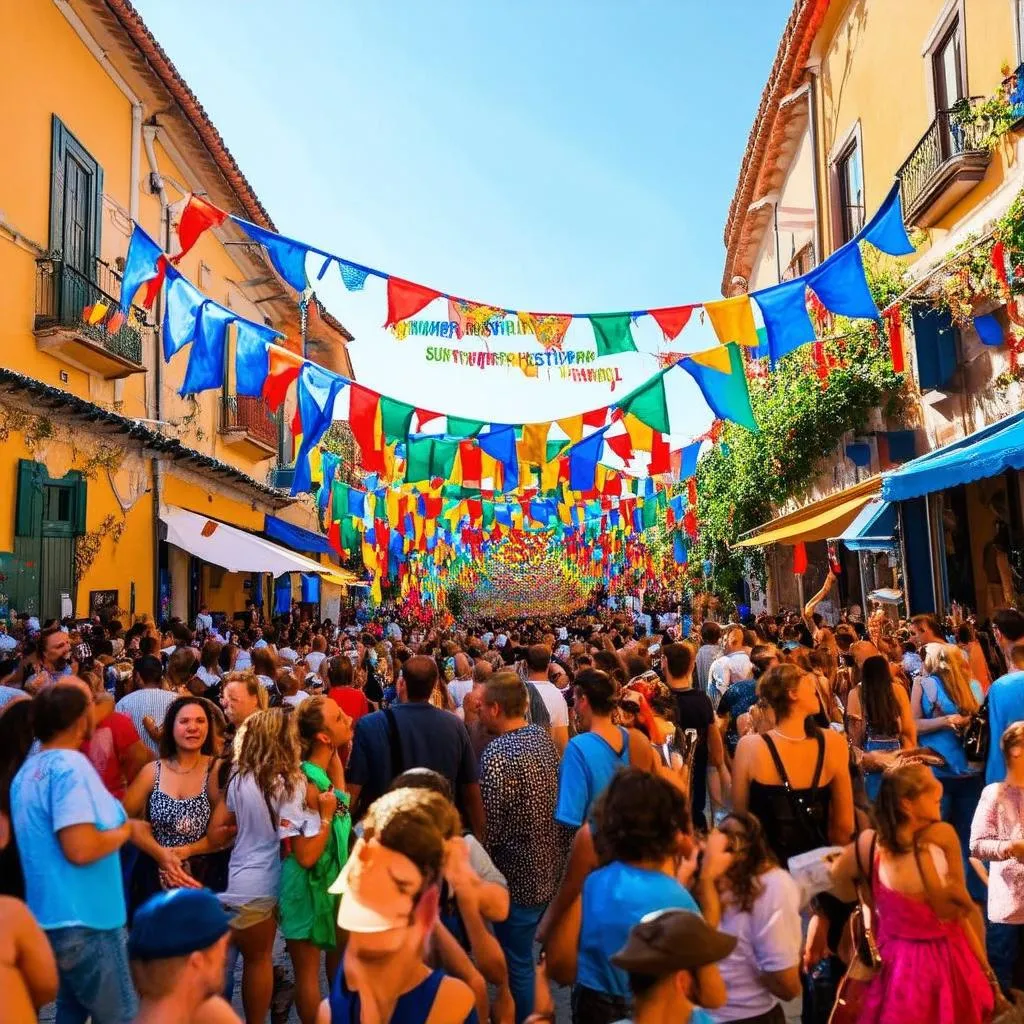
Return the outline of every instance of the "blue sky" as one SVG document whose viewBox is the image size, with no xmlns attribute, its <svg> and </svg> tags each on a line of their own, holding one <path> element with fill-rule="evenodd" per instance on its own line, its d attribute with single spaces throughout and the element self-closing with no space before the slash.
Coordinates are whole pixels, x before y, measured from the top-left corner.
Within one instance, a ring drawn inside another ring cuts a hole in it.
<svg viewBox="0 0 1024 1024">
<path fill-rule="evenodd" d="M 465 297 L 515 308 L 560 311 L 632 310 L 717 297 L 723 261 L 722 232 L 747 136 L 792 0 L 665 0 L 377 0 L 361 3 L 303 0 L 286 6 L 272 0 L 135 0 L 143 16 L 205 108 L 281 231 L 357 261 Z M 608 386 L 527 379 L 517 372 L 429 367 L 419 341 L 398 342 L 378 329 L 385 316 L 380 296 L 351 296 L 332 284 L 323 298 L 358 337 L 350 350 L 359 380 L 407 400 L 466 415 L 521 420 L 588 409 L 608 400 Z M 673 405 L 673 433 L 698 432 L 710 417 L 683 397 Z M 621 357 L 625 386 L 634 386 L 658 368 L 652 356 Z M 696 321 L 684 334 L 685 348 L 704 348 L 707 333 Z"/>
</svg>

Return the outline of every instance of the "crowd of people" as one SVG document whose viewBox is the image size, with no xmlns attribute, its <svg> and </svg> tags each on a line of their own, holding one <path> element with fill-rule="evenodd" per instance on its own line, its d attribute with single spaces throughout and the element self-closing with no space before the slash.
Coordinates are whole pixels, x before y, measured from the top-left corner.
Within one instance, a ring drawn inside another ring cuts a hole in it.
<svg viewBox="0 0 1024 1024">
<path fill-rule="evenodd" d="M 695 622 L 672 607 L 656 612 L 601 608 L 560 617 L 432 623 L 363 611 L 350 625 L 304 621 L 298 613 L 267 623 L 252 606 L 228 623 L 203 606 L 194 623 L 18 622 L 0 629 L 0 944 L 6 1020 L 29 1021 L 54 1001 L 57 1024 L 235 1020 L 236 986 L 247 1024 L 286 1020 L 291 1003 L 301 1024 L 554 1021 L 568 1012 L 576 1024 L 749 1022 L 985 1024 L 1014 1010 L 1008 1001 L 1024 967 L 1024 615 L 1002 608 L 988 623 L 920 616 L 821 617 L 829 585 L 798 613 Z"/>
</svg>

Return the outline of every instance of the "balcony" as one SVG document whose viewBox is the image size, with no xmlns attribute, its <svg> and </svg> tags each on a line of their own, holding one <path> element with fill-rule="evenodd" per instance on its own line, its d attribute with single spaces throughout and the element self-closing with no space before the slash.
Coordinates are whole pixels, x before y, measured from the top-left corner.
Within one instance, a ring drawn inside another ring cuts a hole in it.
<svg viewBox="0 0 1024 1024">
<path fill-rule="evenodd" d="M 939 113 L 898 173 L 905 220 L 909 223 L 924 228 L 932 226 L 982 180 L 991 160 L 991 153 L 983 141 L 990 133 L 983 120 L 970 121 L 970 109 L 978 104 L 977 98 L 971 98 L 958 110 L 944 110 Z M 965 109 L 969 119 L 965 122 L 961 120 Z"/>
<path fill-rule="evenodd" d="M 39 348 L 78 368 L 108 379 L 117 379 L 144 372 L 143 357 L 143 334 L 151 335 L 153 328 L 146 323 L 144 310 L 133 306 L 127 319 L 121 317 L 119 311 L 120 277 L 105 263 L 96 259 L 92 279 L 58 256 L 37 259 L 35 316 L 33 329 Z"/>
<path fill-rule="evenodd" d="M 228 395 L 223 397 L 220 433 L 225 443 L 247 449 L 249 455 L 260 460 L 277 455 L 279 447 L 277 418 L 271 413 L 263 399 L 258 397 Z"/>
</svg>

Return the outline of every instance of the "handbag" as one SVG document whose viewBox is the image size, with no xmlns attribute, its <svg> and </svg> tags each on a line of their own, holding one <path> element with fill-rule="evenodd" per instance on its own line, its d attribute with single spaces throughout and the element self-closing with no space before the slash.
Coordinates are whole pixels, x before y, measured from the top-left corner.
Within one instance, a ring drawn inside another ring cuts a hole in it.
<svg viewBox="0 0 1024 1024">
<path fill-rule="evenodd" d="M 988 701 L 987 695 L 978 711 L 974 713 L 961 735 L 961 742 L 967 758 L 969 762 L 983 763 L 987 761 L 990 742 L 990 731 Z"/>
<path fill-rule="evenodd" d="M 881 969 L 882 959 L 873 932 L 873 874 L 877 836 L 873 834 L 870 847 L 868 872 L 864 870 L 860 856 L 860 835 L 855 842 L 854 852 L 859 872 L 855 883 L 857 891 L 857 909 L 850 919 L 850 933 L 854 953 L 837 989 L 835 1002 L 828 1024 L 855 1024 L 860 1019 L 865 995 L 871 982 Z M 867 898 L 862 886 L 867 881 Z"/>
</svg>

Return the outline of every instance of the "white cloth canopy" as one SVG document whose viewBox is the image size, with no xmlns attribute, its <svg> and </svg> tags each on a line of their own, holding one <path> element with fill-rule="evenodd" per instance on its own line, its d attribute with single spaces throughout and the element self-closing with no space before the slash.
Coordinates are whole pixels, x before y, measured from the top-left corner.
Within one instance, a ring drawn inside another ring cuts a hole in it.
<svg viewBox="0 0 1024 1024">
<path fill-rule="evenodd" d="M 289 572 L 296 572 L 328 574 L 334 571 L 333 566 L 323 565 L 274 543 L 218 521 L 175 506 L 167 506 L 160 512 L 160 518 L 166 525 L 168 542 L 212 564 L 220 566 L 232 572 L 270 572 L 276 577 Z"/>
</svg>

